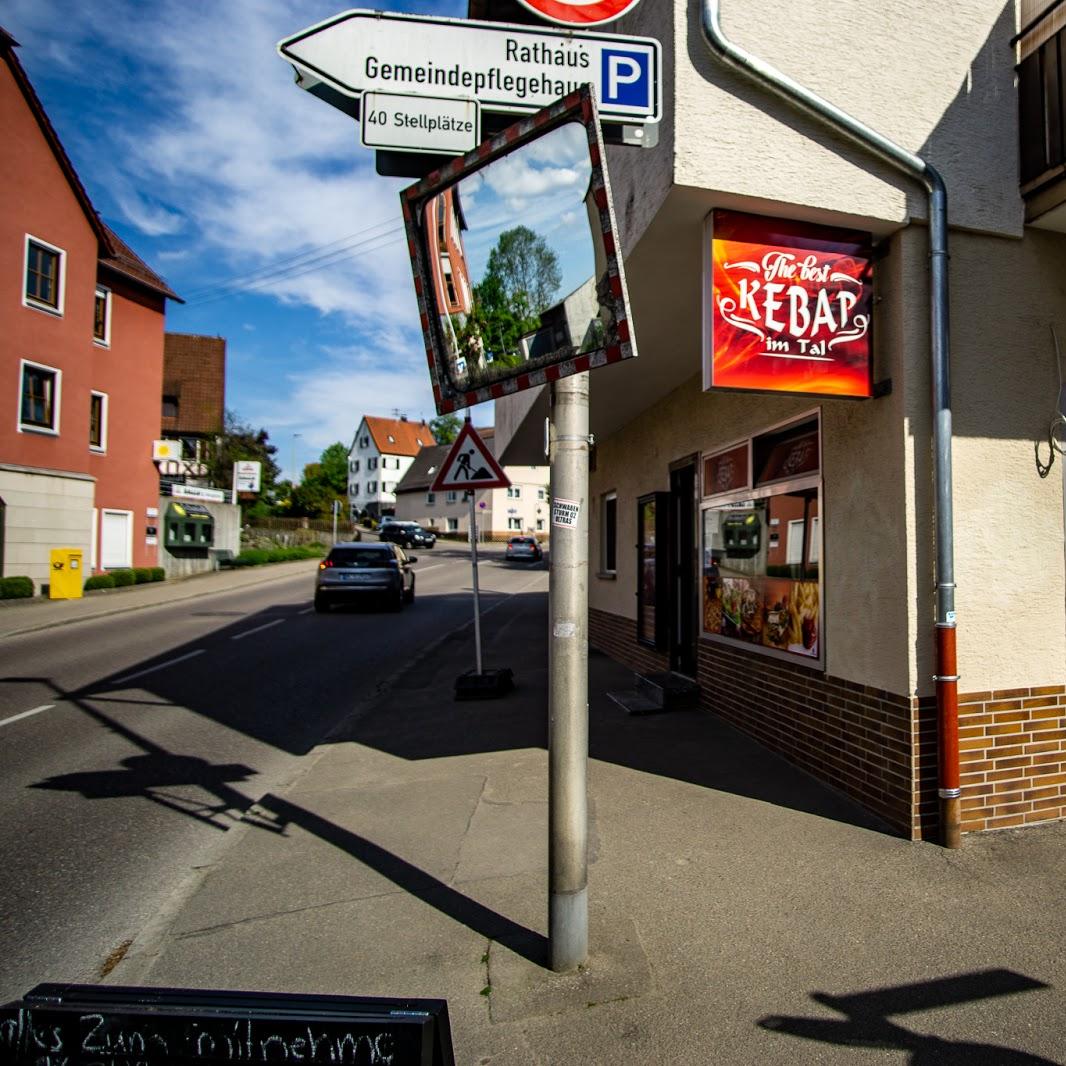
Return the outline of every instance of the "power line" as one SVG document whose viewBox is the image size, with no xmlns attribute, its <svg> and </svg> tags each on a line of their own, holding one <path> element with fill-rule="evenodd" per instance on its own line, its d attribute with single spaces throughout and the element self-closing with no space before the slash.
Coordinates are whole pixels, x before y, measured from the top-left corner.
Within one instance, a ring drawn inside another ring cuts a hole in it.
<svg viewBox="0 0 1066 1066">
<path fill-rule="evenodd" d="M 320 258 L 323 261 L 311 261 L 284 272 L 242 285 L 231 285 L 224 291 L 216 292 L 198 299 L 187 300 L 185 305 L 198 307 L 258 289 L 265 285 L 277 284 L 342 263 L 402 242 L 395 234 L 402 231 L 402 226 L 393 231 L 389 231 L 347 248 Z M 371 248 L 362 247 L 384 238 L 391 238 Z"/>
<path fill-rule="evenodd" d="M 311 248 L 296 255 L 243 274 L 239 274 L 197 287 L 186 294 L 187 302 L 196 302 L 202 297 L 217 294 L 221 289 L 238 288 L 247 283 L 303 266 L 322 258 L 327 258 L 345 251 L 347 247 L 335 249 L 337 245 L 349 246 L 349 242 L 356 241 L 351 247 L 356 247 L 364 240 L 372 240 L 386 234 L 380 233 L 371 237 L 366 235 L 383 226 L 392 225 L 387 234 L 399 232 L 402 226 L 394 224 L 392 220 L 386 220 L 326 244 Z M 326 252 L 330 248 L 335 248 L 333 252 Z"/>
</svg>

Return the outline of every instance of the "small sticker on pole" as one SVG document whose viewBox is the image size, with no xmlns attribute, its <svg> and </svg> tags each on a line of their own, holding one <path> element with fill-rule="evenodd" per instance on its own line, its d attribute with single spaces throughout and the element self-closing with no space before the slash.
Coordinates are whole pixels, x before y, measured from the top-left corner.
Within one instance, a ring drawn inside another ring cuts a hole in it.
<svg viewBox="0 0 1066 1066">
<path fill-rule="evenodd" d="M 557 498 L 552 500 L 552 525 L 567 528 L 577 528 L 580 512 L 580 502 L 566 499 Z"/>
</svg>

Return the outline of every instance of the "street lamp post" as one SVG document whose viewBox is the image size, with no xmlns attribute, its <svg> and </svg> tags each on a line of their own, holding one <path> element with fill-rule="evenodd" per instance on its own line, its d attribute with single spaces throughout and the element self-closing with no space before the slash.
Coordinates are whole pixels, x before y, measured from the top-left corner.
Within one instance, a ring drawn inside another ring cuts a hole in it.
<svg viewBox="0 0 1066 1066">
<path fill-rule="evenodd" d="M 296 460 L 297 452 L 297 439 L 302 437 L 302 433 L 294 432 L 292 441 L 291 464 L 292 472 L 290 480 L 294 487 L 298 482 Z"/>
</svg>

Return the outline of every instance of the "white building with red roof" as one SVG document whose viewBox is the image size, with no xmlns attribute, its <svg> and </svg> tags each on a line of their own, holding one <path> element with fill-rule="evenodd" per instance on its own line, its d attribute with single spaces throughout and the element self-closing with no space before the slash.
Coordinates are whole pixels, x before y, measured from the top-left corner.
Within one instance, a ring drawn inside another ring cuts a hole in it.
<svg viewBox="0 0 1066 1066">
<path fill-rule="evenodd" d="M 437 444 L 428 423 L 410 421 L 404 416 L 393 418 L 364 415 L 353 437 L 348 459 L 348 492 L 351 518 L 365 516 L 375 518 L 394 513 L 396 500 L 396 486 L 410 467 L 422 447 Z"/>
</svg>

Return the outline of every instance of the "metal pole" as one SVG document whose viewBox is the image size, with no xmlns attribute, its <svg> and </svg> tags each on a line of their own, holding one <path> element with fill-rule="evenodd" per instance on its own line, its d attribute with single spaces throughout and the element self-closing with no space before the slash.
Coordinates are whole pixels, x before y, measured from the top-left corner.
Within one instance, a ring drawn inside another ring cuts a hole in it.
<svg viewBox="0 0 1066 1066">
<path fill-rule="evenodd" d="M 588 817 L 587 806 L 588 721 L 587 632 L 588 604 L 588 422 L 589 400 L 588 373 L 557 380 L 552 387 L 550 441 L 552 503 L 577 503 L 574 525 L 551 524 L 549 588 L 550 609 L 549 676 L 549 947 L 551 968 L 557 972 L 572 970 L 588 961 Z"/>
<path fill-rule="evenodd" d="M 478 556 L 476 530 L 475 495 L 471 490 L 469 494 L 469 537 L 471 550 L 473 599 L 474 605 L 474 620 L 477 674 L 481 675 L 483 671 L 482 664 L 482 651 L 480 621 L 479 588 L 478 579 Z"/>
<path fill-rule="evenodd" d="M 335 546 L 337 542 L 337 531 L 340 503 L 341 502 L 335 499 L 332 505 L 332 542 Z"/>
</svg>

